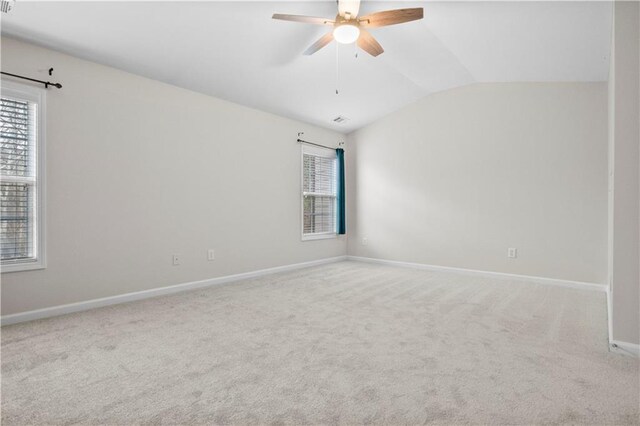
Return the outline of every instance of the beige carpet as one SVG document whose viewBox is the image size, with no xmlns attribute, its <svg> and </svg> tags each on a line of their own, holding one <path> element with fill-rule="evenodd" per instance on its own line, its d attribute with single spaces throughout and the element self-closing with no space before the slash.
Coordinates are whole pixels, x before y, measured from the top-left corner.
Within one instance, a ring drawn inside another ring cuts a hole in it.
<svg viewBox="0 0 640 426">
<path fill-rule="evenodd" d="M 639 375 L 638 360 L 607 352 L 605 294 L 528 283 L 348 262 L 344 262 L 180 294 L 2 328 L 2 424 L 216 424 L 425 424 L 584 424 L 639 424 Z"/>
</svg>

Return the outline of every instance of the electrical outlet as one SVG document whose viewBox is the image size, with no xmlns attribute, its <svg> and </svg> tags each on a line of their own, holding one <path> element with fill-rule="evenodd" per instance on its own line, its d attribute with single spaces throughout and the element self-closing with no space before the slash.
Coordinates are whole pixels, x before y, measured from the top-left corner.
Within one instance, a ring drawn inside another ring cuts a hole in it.
<svg viewBox="0 0 640 426">
<path fill-rule="evenodd" d="M 517 248 L 508 248 L 508 258 L 517 258 Z"/>
<path fill-rule="evenodd" d="M 214 249 L 209 249 L 208 252 L 207 257 L 208 261 L 212 261 L 215 260 L 215 253 Z"/>
<path fill-rule="evenodd" d="M 174 254 L 172 260 L 173 266 L 177 266 L 181 265 L 181 256 L 177 254 Z"/>
<path fill-rule="evenodd" d="M 362 239 L 362 245 L 365 246 L 368 244 L 368 239 L 369 238 L 365 237 L 363 238 Z"/>
</svg>

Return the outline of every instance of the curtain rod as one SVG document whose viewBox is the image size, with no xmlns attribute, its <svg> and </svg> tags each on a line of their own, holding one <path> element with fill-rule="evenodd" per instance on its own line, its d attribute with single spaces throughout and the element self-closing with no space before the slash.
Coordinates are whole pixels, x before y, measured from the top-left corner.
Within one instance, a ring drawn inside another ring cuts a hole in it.
<svg viewBox="0 0 640 426">
<path fill-rule="evenodd" d="M 298 135 L 297 143 L 302 143 L 311 145 L 327 149 L 333 150 L 337 149 L 335 148 L 324 145 L 311 142 L 300 139 L 300 136 L 304 134 L 304 132 L 299 132 Z M 342 141 L 338 143 L 338 147 L 341 147 L 345 144 Z"/>
<path fill-rule="evenodd" d="M 53 86 L 59 89 L 63 86 L 59 83 L 53 83 L 46 81 L 31 78 L 6 72 L 0 71 L 0 74 L 9 76 L 34 82 L 42 84 L 44 84 L 45 88 L 48 88 L 49 86 Z"/>
</svg>

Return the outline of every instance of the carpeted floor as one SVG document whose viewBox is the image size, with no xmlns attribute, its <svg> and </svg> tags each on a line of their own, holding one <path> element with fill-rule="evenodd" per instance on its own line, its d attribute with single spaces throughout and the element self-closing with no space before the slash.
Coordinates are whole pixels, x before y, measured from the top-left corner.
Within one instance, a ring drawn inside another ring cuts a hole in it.
<svg viewBox="0 0 640 426">
<path fill-rule="evenodd" d="M 282 424 L 468 424 L 639 424 L 639 365 L 636 359 L 608 352 L 605 293 L 518 282 L 349 262 L 344 262 L 153 299 L 2 328 L 2 425 L 47 424 Z"/>
</svg>

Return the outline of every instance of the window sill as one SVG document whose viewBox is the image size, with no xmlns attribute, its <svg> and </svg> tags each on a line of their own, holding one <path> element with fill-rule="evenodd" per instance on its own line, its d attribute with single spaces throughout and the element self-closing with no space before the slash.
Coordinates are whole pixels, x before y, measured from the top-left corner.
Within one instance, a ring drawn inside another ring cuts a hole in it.
<svg viewBox="0 0 640 426">
<path fill-rule="evenodd" d="M 0 272 L 4 274 L 5 273 L 19 272 L 26 271 L 37 270 L 46 268 L 46 264 L 41 259 L 36 261 L 18 263 L 14 263 L 2 264 L 0 267 Z"/>
<path fill-rule="evenodd" d="M 302 241 L 311 241 L 315 240 L 328 239 L 337 238 L 337 234 L 335 233 L 323 233 L 321 234 L 311 234 L 303 235 L 302 237 Z"/>
</svg>

